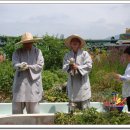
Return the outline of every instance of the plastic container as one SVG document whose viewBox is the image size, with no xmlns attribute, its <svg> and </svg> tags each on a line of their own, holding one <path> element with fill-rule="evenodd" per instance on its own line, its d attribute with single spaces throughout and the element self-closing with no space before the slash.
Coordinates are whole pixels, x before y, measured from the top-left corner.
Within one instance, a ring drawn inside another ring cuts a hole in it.
<svg viewBox="0 0 130 130">
<path fill-rule="evenodd" d="M 124 108 L 124 104 L 122 105 L 118 105 L 107 103 L 102 104 L 104 105 L 104 109 L 107 111 L 119 110 L 117 111 L 122 112 L 123 108 Z"/>
</svg>

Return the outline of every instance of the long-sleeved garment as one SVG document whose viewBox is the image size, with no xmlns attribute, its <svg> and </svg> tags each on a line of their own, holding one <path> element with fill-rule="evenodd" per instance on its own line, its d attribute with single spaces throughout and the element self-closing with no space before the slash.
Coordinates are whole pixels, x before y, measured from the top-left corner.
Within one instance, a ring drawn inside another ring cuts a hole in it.
<svg viewBox="0 0 130 130">
<path fill-rule="evenodd" d="M 42 84 L 42 77 L 41 75 L 44 63 L 44 59 L 42 55 L 42 52 L 37 48 L 34 47 L 34 46 L 30 49 L 32 50 L 29 50 L 21 48 L 17 50 L 13 54 L 12 58 L 13 66 L 16 70 L 14 78 L 13 89 L 13 101 L 16 102 L 39 102 L 42 98 L 43 91 Z M 19 71 L 17 68 L 17 67 L 21 62 L 25 62 L 29 65 L 29 69 L 28 69 L 24 71 Z"/>
<path fill-rule="evenodd" d="M 68 80 L 67 84 L 68 96 L 71 101 L 77 102 L 84 101 L 88 99 L 90 99 L 91 95 L 91 89 L 89 79 L 89 73 L 92 67 L 92 61 L 90 56 L 87 51 L 84 51 L 79 49 L 76 56 L 75 55 L 73 51 L 71 51 L 65 55 L 63 63 L 63 70 L 67 72 L 68 72 Z M 69 59 L 70 59 L 73 58 L 75 59 L 75 63 L 78 65 L 78 69 L 76 74 L 73 77 L 70 73 L 69 68 Z"/>
<path fill-rule="evenodd" d="M 120 78 L 123 82 L 122 92 L 122 96 L 125 98 L 126 97 L 130 97 L 130 62 L 127 66 L 126 71 L 125 69 L 125 74 L 124 75 L 120 75 Z"/>
</svg>

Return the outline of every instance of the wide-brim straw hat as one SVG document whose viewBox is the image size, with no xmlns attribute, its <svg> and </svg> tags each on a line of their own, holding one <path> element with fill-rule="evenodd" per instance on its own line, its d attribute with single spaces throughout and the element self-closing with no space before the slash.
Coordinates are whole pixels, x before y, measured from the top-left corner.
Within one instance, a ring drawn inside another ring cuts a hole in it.
<svg viewBox="0 0 130 130">
<path fill-rule="evenodd" d="M 21 37 L 21 41 L 16 43 L 17 44 L 31 43 L 30 42 L 34 43 L 39 40 L 42 40 L 42 38 L 34 38 L 32 34 L 28 32 L 24 33 Z"/>
<path fill-rule="evenodd" d="M 72 35 L 66 38 L 65 43 L 65 45 L 69 48 L 70 48 L 70 44 L 72 39 L 76 38 L 80 40 L 81 43 L 80 48 L 81 48 L 86 44 L 85 40 L 78 35 L 77 34 L 73 34 L 75 35 Z"/>
</svg>

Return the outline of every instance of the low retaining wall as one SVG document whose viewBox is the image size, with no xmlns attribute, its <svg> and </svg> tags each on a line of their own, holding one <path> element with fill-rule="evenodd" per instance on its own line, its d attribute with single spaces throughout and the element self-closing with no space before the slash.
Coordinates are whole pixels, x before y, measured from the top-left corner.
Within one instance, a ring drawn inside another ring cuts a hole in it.
<svg viewBox="0 0 130 130">
<path fill-rule="evenodd" d="M 23 114 L 25 115 L 21 114 L 16 114 L 18 115 L 14 115 L 4 116 L 0 117 L 0 125 L 50 125 L 54 124 L 54 114 Z"/>
</svg>

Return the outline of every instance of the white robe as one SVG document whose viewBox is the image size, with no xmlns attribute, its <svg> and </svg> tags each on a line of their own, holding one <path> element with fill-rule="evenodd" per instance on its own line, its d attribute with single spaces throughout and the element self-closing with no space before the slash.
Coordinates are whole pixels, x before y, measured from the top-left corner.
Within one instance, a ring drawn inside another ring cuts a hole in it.
<svg viewBox="0 0 130 130">
<path fill-rule="evenodd" d="M 73 76 L 71 76 L 70 71 L 68 71 L 69 69 L 69 62 L 68 62 L 70 58 L 74 58 L 74 53 L 75 52 L 71 51 L 65 55 L 63 63 L 63 70 L 67 72 L 68 72 L 68 81 L 67 84 L 68 96 L 71 101 L 76 102 L 84 101 L 88 99 L 90 99 L 91 95 L 91 89 L 89 79 L 89 73 L 92 67 L 92 60 L 90 56 L 87 51 L 79 50 L 78 49 L 77 56 L 75 59 L 75 62 L 78 66 L 78 73 Z"/>
<path fill-rule="evenodd" d="M 130 62 L 127 66 L 126 71 L 125 69 L 125 74 L 124 75 L 120 75 L 120 79 L 123 81 L 122 94 L 122 95 L 124 98 L 129 97 L 130 97 Z"/>
<path fill-rule="evenodd" d="M 28 50 L 21 48 L 17 50 L 13 54 L 12 58 L 13 66 L 16 70 L 14 78 L 13 89 L 13 101 L 16 102 L 39 102 L 42 98 L 43 91 L 42 84 L 42 71 L 44 63 L 44 59 L 42 55 L 42 52 L 37 48 L 36 48 L 33 46 L 31 50 Z M 29 69 L 24 71 L 20 71 L 16 69 L 16 67 L 20 62 L 25 62 L 29 65 Z"/>
</svg>

